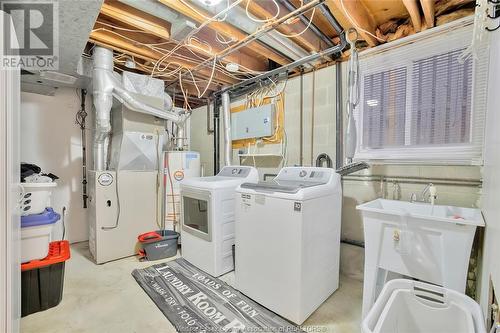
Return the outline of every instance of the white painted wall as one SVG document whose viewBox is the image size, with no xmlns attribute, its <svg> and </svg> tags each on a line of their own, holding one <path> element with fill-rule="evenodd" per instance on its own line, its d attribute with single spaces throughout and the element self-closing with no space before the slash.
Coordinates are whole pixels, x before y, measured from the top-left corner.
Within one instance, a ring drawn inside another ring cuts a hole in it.
<svg viewBox="0 0 500 333">
<path fill-rule="evenodd" d="M 60 177 L 57 188 L 53 191 L 52 202 L 53 209 L 61 214 L 63 205 L 67 208 L 66 221 L 66 238 L 71 242 L 83 241 L 88 239 L 88 228 L 86 212 L 83 208 L 82 197 L 82 152 L 81 133 L 79 127 L 75 122 L 75 116 L 80 107 L 80 102 L 77 90 L 73 88 L 59 88 L 54 97 L 22 92 L 21 97 L 21 161 L 39 165 L 45 173 L 51 172 Z M 90 98 L 87 98 L 87 113 L 91 114 L 92 106 Z M 62 237 L 61 222 L 54 237 Z M 88 128 L 93 127 L 92 118 L 88 116 L 87 121 Z M 87 135 L 88 141 L 91 142 L 92 132 L 88 130 Z"/>
<path fill-rule="evenodd" d="M 500 123 L 500 96 L 499 92 L 500 86 L 500 31 L 490 33 L 491 40 L 490 51 L 490 73 L 488 103 L 487 124 L 485 136 L 483 179 L 484 183 L 483 188 L 482 209 L 486 222 L 486 227 L 483 251 L 484 255 L 483 260 L 481 286 L 481 303 L 484 313 L 487 314 L 488 306 L 490 277 L 498 299 L 500 293 L 500 266 L 499 262 L 500 250 L 500 157 L 500 133 L 499 129 Z"/>
</svg>

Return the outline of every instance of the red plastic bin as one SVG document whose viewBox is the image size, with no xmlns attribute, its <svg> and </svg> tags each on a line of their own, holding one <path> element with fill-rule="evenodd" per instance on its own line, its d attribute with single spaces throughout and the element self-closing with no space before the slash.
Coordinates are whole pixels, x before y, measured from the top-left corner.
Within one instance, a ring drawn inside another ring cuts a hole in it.
<svg viewBox="0 0 500 333">
<path fill-rule="evenodd" d="M 57 241 L 49 244 L 49 253 L 47 257 L 43 259 L 30 261 L 21 265 L 21 292 L 22 296 L 21 301 L 21 315 L 24 316 L 50 308 L 58 305 L 62 299 L 64 280 L 65 263 L 70 257 L 70 249 L 68 241 Z"/>
</svg>

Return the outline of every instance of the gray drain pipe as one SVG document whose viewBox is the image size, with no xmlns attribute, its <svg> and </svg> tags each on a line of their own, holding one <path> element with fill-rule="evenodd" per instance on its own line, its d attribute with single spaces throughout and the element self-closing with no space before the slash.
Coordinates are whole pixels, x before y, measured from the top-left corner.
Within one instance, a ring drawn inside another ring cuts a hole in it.
<svg viewBox="0 0 500 333">
<path fill-rule="evenodd" d="M 335 46 L 333 42 L 313 23 L 309 23 L 309 19 L 303 14 L 300 14 L 299 17 L 301 21 L 305 26 L 309 25 L 309 29 L 315 33 L 326 45 L 330 47 Z M 280 3 L 286 7 L 289 11 L 293 11 L 297 9 L 290 1 L 291 0 L 280 0 Z"/>
<path fill-rule="evenodd" d="M 216 175 L 220 170 L 220 121 L 219 100 L 218 96 L 214 95 L 213 102 L 213 140 L 214 154 L 213 158 L 214 164 L 214 175 Z"/>
<path fill-rule="evenodd" d="M 336 162 L 335 167 L 337 170 L 343 166 L 343 114 L 342 106 L 343 108 L 342 93 L 342 66 L 341 62 L 337 62 L 336 65 L 336 151 L 335 158 Z"/>
</svg>

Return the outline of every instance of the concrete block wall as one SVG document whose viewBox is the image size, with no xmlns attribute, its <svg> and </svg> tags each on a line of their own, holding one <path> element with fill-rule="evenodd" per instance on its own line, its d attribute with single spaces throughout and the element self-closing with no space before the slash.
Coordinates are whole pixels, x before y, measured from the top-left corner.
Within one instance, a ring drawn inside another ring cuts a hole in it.
<svg viewBox="0 0 500 333">
<path fill-rule="evenodd" d="M 314 136 L 312 148 L 311 147 L 313 74 L 309 73 L 303 76 L 303 166 L 314 165 L 314 161 L 318 154 L 326 153 L 335 161 L 336 124 L 335 119 L 336 92 L 335 66 L 331 66 L 315 72 L 314 115 Z M 378 181 L 364 181 L 349 178 L 343 181 L 342 238 L 359 243 L 364 242 L 362 219 L 355 206 L 380 197 L 393 198 L 393 183 L 384 183 L 383 189 Z M 410 177 L 418 179 L 459 179 L 477 181 L 481 180 L 481 168 L 477 166 L 415 165 L 392 165 L 375 165 L 370 169 L 358 173 L 361 175 L 382 177 Z M 287 148 L 287 166 L 300 165 L 300 76 L 288 80 L 285 91 L 285 127 L 288 141 Z M 213 136 L 206 137 L 206 108 L 201 108 L 194 111 L 191 120 L 191 149 L 199 151 L 207 174 L 211 174 L 213 162 Z M 471 207 L 478 207 L 481 193 L 481 189 L 477 186 L 438 185 L 438 203 Z M 341 269 L 342 273 L 356 279 L 363 280 L 364 248 L 344 243 L 341 246 Z M 233 164 L 257 165 L 261 178 L 267 173 L 276 174 L 283 165 L 281 157 L 262 157 L 239 159 L 237 150 L 233 150 Z M 399 182 L 400 192 L 399 199 L 407 200 L 413 191 L 419 195 L 426 183 L 418 184 Z M 255 148 L 256 154 L 281 154 L 281 145 L 275 144 Z M 346 63 L 342 67 L 344 105 L 347 94 L 346 83 Z M 234 107 L 244 101 L 233 101 Z M 311 148 L 313 155 L 313 163 L 311 163 Z"/>
</svg>

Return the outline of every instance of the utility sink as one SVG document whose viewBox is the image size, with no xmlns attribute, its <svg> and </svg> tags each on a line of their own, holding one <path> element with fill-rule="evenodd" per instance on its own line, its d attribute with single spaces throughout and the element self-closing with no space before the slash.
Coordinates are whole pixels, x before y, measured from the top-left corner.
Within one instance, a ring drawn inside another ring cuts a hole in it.
<svg viewBox="0 0 500 333">
<path fill-rule="evenodd" d="M 371 212 L 403 217 L 410 217 L 423 220 L 438 222 L 451 223 L 478 226 L 484 226 L 485 224 L 483 217 L 479 209 L 440 205 L 431 205 L 426 203 L 412 202 L 382 199 L 377 199 L 357 206 L 356 209 L 366 212 Z"/>
<path fill-rule="evenodd" d="M 470 254 L 475 235 L 476 227 L 485 225 L 481 211 L 478 209 L 439 205 L 432 205 L 424 203 L 378 199 L 356 206 L 362 212 L 363 218 L 365 245 L 365 262 L 363 304 L 363 316 L 365 316 L 380 292 L 385 282 L 393 278 L 408 277 L 435 284 L 464 293 L 467 279 Z"/>
</svg>

